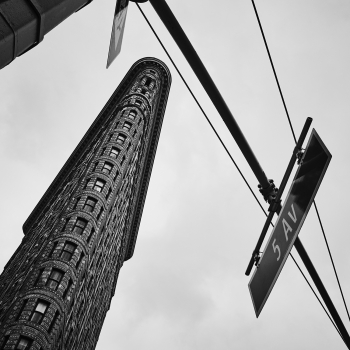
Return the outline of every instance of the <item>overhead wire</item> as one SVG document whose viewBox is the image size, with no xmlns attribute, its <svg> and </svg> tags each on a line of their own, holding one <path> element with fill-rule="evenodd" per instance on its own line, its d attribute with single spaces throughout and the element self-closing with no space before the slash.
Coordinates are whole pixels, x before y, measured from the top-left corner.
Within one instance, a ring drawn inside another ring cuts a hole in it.
<svg viewBox="0 0 350 350">
<path fill-rule="evenodd" d="M 185 85 L 198 106 L 223 147 L 235 166 L 244 181 L 265 215 L 266 216 L 268 215 L 258 199 L 235 161 L 222 140 L 215 129 L 199 102 L 192 91 L 181 73 L 159 37 L 145 14 L 142 10 L 138 3 L 136 3 L 137 6 L 153 33 L 166 54 Z M 304 278 L 323 309 L 330 320 L 341 337 L 342 337 L 339 331 L 331 317 L 318 297 L 315 291 L 304 274 L 296 261 L 291 253 L 289 253 Z M 274 225 L 271 223 L 272 227 Z"/>
<path fill-rule="evenodd" d="M 337 281 L 342 297 L 345 307 L 349 319 L 350 321 L 350 317 L 346 302 L 345 301 L 345 300 L 338 276 L 332 256 L 328 243 L 324 229 L 322 223 L 318 209 L 314 200 L 313 202 L 316 212 L 320 225 L 323 235 L 327 248 L 329 254 L 333 267 Z"/>
<path fill-rule="evenodd" d="M 337 327 L 335 323 L 322 303 L 315 291 L 312 287 L 302 270 L 295 259 L 291 253 L 290 254 L 290 255 L 292 258 L 297 267 L 306 281 L 312 291 L 314 295 L 317 299 L 325 312 L 335 328 L 339 334 L 342 339 L 345 340 Z"/>
<path fill-rule="evenodd" d="M 254 10 L 259 26 L 260 30 L 265 46 L 274 75 L 278 88 L 280 95 L 286 114 L 288 121 L 295 143 L 297 143 L 295 134 L 294 130 L 289 114 L 285 101 L 280 85 L 274 65 L 270 52 L 266 39 L 255 3 L 254 0 L 251 0 Z M 340 282 L 333 259 L 322 223 L 321 218 L 318 211 L 315 199 L 313 202 L 321 229 L 327 248 L 328 252 L 333 268 L 340 291 L 342 299 L 350 322 L 350 316 L 345 299 Z"/>
</svg>

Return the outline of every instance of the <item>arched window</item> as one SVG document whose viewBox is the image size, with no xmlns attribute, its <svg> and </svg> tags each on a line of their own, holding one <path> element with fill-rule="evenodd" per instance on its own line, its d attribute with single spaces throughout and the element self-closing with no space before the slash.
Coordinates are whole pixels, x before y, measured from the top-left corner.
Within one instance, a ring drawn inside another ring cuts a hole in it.
<svg viewBox="0 0 350 350">
<path fill-rule="evenodd" d="M 121 145 L 123 144 L 126 139 L 126 136 L 121 134 L 119 134 L 116 140 L 116 144 L 117 143 Z M 131 126 L 129 123 L 130 127 L 131 127 Z M 123 128 L 124 130 L 124 125 Z M 127 130 L 128 131 L 131 129 Z M 125 123 L 124 124 L 125 126 Z"/>
<path fill-rule="evenodd" d="M 109 163 L 110 162 L 106 162 L 103 164 L 102 171 L 102 172 L 106 174 L 107 175 L 109 175 L 111 172 L 113 168 L 113 164 Z"/>
<path fill-rule="evenodd" d="M 133 110 L 131 110 L 128 115 L 128 118 L 132 120 L 136 120 L 135 119 L 137 115 L 137 112 Z"/>
<path fill-rule="evenodd" d="M 38 299 L 36 306 L 30 318 L 30 321 L 38 324 L 42 324 L 41 323 L 49 307 L 49 303 L 47 301 L 40 299 Z"/>
<path fill-rule="evenodd" d="M 112 147 L 112 148 L 109 155 L 111 156 L 109 157 L 117 158 L 118 154 L 119 156 L 120 150 L 114 147 Z"/>
<path fill-rule="evenodd" d="M 98 178 L 95 181 L 94 186 L 93 184 L 93 189 L 97 191 L 98 192 L 102 192 L 106 183 L 106 181 Z"/>
<path fill-rule="evenodd" d="M 88 222 L 86 219 L 82 218 L 77 218 L 73 227 L 73 233 L 80 234 L 82 234 L 88 223 Z M 97 202 L 98 201 L 90 197 L 88 197 L 84 206 L 84 210 L 89 211 L 87 212 L 92 212 Z"/>
<path fill-rule="evenodd" d="M 94 209 L 97 203 L 97 199 L 91 197 L 87 197 L 86 201 L 84 205 L 83 209 L 88 212 L 93 212 Z M 76 222 L 76 226 L 78 226 L 82 228 L 82 230 L 86 227 L 87 223 L 87 220 L 82 219 L 78 219 Z"/>
<path fill-rule="evenodd" d="M 20 336 L 15 349 L 18 350 L 26 350 L 30 348 L 33 342 L 33 340 L 29 338 L 24 336 Z"/>
<path fill-rule="evenodd" d="M 77 245 L 68 241 L 67 240 L 62 250 L 61 255 L 60 257 L 65 260 L 68 261 L 70 261 L 77 247 Z"/>
<path fill-rule="evenodd" d="M 64 273 L 65 272 L 61 270 L 56 268 L 53 268 L 48 279 L 46 283 L 46 286 L 54 290 L 57 290 L 57 288 L 63 277 Z"/>
<path fill-rule="evenodd" d="M 122 129 L 128 132 L 130 131 L 132 124 L 131 124 L 128 122 L 124 122 Z"/>
</svg>

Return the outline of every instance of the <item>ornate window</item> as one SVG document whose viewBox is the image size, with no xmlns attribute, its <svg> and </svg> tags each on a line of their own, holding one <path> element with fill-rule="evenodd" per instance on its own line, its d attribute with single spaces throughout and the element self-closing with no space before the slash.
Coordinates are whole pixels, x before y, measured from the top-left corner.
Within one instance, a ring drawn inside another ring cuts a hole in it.
<svg viewBox="0 0 350 350">
<path fill-rule="evenodd" d="M 49 277 L 47 281 L 46 286 L 54 290 L 57 290 L 57 288 L 62 279 L 63 275 L 64 275 L 64 271 L 54 268 L 53 268 Z"/>
<path fill-rule="evenodd" d="M 118 154 L 119 156 L 120 150 L 114 147 L 112 147 L 112 148 L 109 155 L 114 158 L 117 158 Z"/>
<path fill-rule="evenodd" d="M 77 218 L 75 223 L 73 227 L 73 233 L 79 234 L 81 235 L 86 227 L 88 223 L 89 222 L 85 219 L 81 218 Z M 84 205 L 84 209 L 87 210 L 85 207 Z M 90 208 L 90 204 L 88 207 Z"/>
<path fill-rule="evenodd" d="M 111 172 L 113 168 L 113 164 L 109 163 L 110 162 L 105 162 L 103 165 L 102 172 L 106 174 L 107 175 L 109 175 Z"/>
<path fill-rule="evenodd" d="M 66 242 L 61 253 L 61 258 L 67 261 L 70 261 L 77 247 L 77 245 L 73 243 L 69 242 Z"/>
<path fill-rule="evenodd" d="M 84 205 L 83 209 L 88 212 L 93 212 L 96 205 L 98 201 L 97 200 L 97 199 L 91 197 L 87 197 L 86 201 Z M 78 219 L 75 225 L 78 225 L 78 222 L 81 226 L 81 228 L 84 222 L 85 224 L 86 225 L 82 228 L 84 229 L 86 226 L 87 225 L 87 221 L 83 219 Z"/>
<path fill-rule="evenodd" d="M 93 187 L 93 189 L 97 191 L 98 192 L 102 192 L 104 187 L 106 183 L 106 181 L 97 178 L 95 181 L 95 183 Z"/>
<path fill-rule="evenodd" d="M 39 299 L 35 308 L 30 318 L 30 321 L 39 324 L 41 324 L 42 321 L 49 306 L 49 303 L 43 300 Z M 25 347 L 24 349 L 26 349 Z"/>
<path fill-rule="evenodd" d="M 20 337 L 16 345 L 16 350 L 26 350 L 30 348 L 33 342 L 33 340 L 27 337 L 21 336 Z"/>
<path fill-rule="evenodd" d="M 116 140 L 116 144 L 117 143 L 121 145 L 123 145 L 124 141 L 125 143 L 126 137 L 126 136 L 119 134 Z M 128 130 L 126 131 L 129 131 L 131 126 L 129 123 L 128 123 L 130 126 Z M 124 123 L 123 130 L 124 128 L 124 127 L 126 123 Z"/>
<path fill-rule="evenodd" d="M 124 122 L 122 129 L 128 132 L 130 131 L 132 124 L 128 122 Z"/>
<path fill-rule="evenodd" d="M 132 120 L 136 120 L 135 119 L 137 115 L 137 112 L 133 110 L 131 110 L 128 115 L 128 118 Z"/>
</svg>

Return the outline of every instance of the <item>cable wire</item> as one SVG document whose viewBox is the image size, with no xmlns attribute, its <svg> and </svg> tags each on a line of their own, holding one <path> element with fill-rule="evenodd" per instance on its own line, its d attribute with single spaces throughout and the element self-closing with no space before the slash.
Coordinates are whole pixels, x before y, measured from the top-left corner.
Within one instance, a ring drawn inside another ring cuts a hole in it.
<svg viewBox="0 0 350 350">
<path fill-rule="evenodd" d="M 262 210 L 266 216 L 268 215 L 258 199 L 241 171 L 231 155 L 209 119 L 198 101 L 190 88 L 182 75 L 168 52 L 157 34 L 144 13 L 138 3 L 136 4 L 144 18 L 148 24 L 160 44 L 173 65 L 179 75 L 187 88 L 205 117 L 214 132 L 227 153 L 238 171 L 252 194 Z M 310 288 L 334 326 L 337 331 L 340 335 L 342 337 L 338 329 L 322 303 L 311 285 L 297 263 L 290 251 L 289 254 L 297 266 Z M 270 224 L 274 227 L 273 223 Z"/>
<path fill-rule="evenodd" d="M 279 82 L 275 68 L 272 59 L 268 46 L 262 26 L 260 20 L 254 1 L 255 0 L 251 0 L 254 10 L 260 29 L 264 42 L 266 50 L 268 54 L 270 62 L 280 94 L 284 107 L 286 114 L 290 127 L 295 143 L 297 143 L 294 131 L 288 111 Z M 350 322 L 350 317 L 346 302 L 343 293 L 338 276 L 332 256 L 328 243 L 324 229 L 322 223 L 316 204 L 316 200 L 312 200 L 317 214 L 318 219 L 323 235 L 327 248 L 330 258 L 340 291 L 343 301 L 349 320 Z"/>
<path fill-rule="evenodd" d="M 335 266 L 330 250 L 326 236 L 322 223 L 320 215 L 315 201 L 313 201 L 313 202 L 316 212 L 321 228 L 323 235 L 327 248 L 329 254 L 333 267 L 338 284 L 341 294 L 346 310 L 349 319 L 350 321 L 350 317 L 346 302 L 344 297 L 343 293 L 338 276 Z"/>
<path fill-rule="evenodd" d="M 255 6 L 254 0 L 252 0 L 252 2 L 256 16 L 265 45 L 269 58 L 273 71 L 278 88 L 283 104 L 288 120 L 290 127 L 295 143 L 297 143 L 297 140 L 294 131 L 286 104 L 283 95 L 279 82 L 270 53 L 265 37 L 260 20 L 258 14 L 257 10 Z"/>
<path fill-rule="evenodd" d="M 215 134 L 223 147 L 235 166 L 244 181 L 261 208 L 265 213 L 267 215 L 265 211 L 260 202 L 253 191 L 237 164 L 230 153 L 222 140 L 211 122 L 202 107 L 192 91 L 181 73 L 175 63 L 166 49 L 162 42 L 144 13 L 138 3 L 136 4 L 140 11 L 146 21 L 162 47 L 171 62 L 188 90 L 198 106 Z"/>
<path fill-rule="evenodd" d="M 331 317 L 324 306 L 314 290 L 307 279 L 305 275 L 301 269 L 297 262 L 291 253 L 290 254 L 290 255 L 292 258 L 297 267 L 303 276 L 305 280 L 313 292 L 315 296 L 324 310 L 330 320 L 333 324 L 335 328 L 339 334 L 342 339 L 344 340 L 343 336 L 342 335 L 338 329 L 336 325 Z"/>
</svg>

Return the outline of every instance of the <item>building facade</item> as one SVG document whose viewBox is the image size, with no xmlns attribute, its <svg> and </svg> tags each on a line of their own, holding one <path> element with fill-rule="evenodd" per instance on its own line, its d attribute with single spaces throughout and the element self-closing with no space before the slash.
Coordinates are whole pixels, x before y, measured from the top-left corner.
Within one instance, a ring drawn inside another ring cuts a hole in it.
<svg viewBox="0 0 350 350">
<path fill-rule="evenodd" d="M 86 350 L 95 348 L 104 320 L 114 294 L 119 272 L 124 262 L 132 257 L 160 132 L 171 82 L 170 72 L 163 62 L 153 58 L 144 58 L 134 64 L 35 208 L 23 226 L 24 236 L 22 242 L 5 267 L 0 279 L 0 349 L 61 350 L 65 349 Z"/>
</svg>

